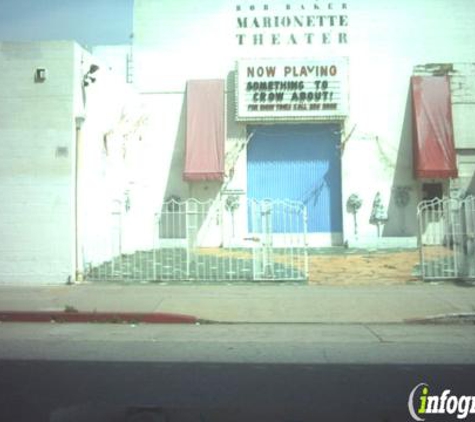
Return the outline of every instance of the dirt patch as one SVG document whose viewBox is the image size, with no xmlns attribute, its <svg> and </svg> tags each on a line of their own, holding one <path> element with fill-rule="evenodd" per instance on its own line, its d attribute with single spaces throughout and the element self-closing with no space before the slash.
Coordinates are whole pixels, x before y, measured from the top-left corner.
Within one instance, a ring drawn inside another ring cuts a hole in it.
<svg viewBox="0 0 475 422">
<path fill-rule="evenodd" d="M 366 252 L 350 254 L 343 254 L 309 255 L 309 283 L 313 284 L 330 285 L 369 285 L 382 284 L 389 285 L 404 284 L 419 280 L 413 274 L 414 268 L 419 262 L 419 254 L 417 250 L 411 251 L 385 252 L 376 252 L 372 253 Z"/>
</svg>

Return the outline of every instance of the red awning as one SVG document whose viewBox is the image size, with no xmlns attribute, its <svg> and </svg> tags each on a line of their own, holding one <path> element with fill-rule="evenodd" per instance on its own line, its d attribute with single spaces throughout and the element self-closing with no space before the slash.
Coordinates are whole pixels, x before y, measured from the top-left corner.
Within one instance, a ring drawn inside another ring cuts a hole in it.
<svg viewBox="0 0 475 422">
<path fill-rule="evenodd" d="M 186 150 L 185 167 L 183 176 L 185 180 L 190 181 L 217 180 L 222 182 L 224 178 L 224 148 L 225 136 L 224 113 L 224 80 L 194 80 L 187 83 L 187 109 Z"/>
<path fill-rule="evenodd" d="M 414 174 L 416 178 L 454 178 L 458 177 L 453 131 L 451 107 L 450 86 L 449 80 L 447 76 L 438 77 L 412 76 L 411 81 L 412 89 L 414 137 L 413 141 L 414 153 Z"/>
</svg>

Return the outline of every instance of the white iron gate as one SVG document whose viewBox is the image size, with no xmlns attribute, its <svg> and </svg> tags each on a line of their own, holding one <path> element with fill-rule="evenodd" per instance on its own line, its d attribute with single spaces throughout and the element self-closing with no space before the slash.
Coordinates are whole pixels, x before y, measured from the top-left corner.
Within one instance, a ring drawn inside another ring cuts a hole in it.
<svg viewBox="0 0 475 422">
<path fill-rule="evenodd" d="M 86 262 L 85 278 L 92 281 L 159 282 L 180 281 L 193 282 L 260 281 L 300 281 L 308 279 L 308 261 L 306 239 L 306 208 L 302 203 L 291 201 L 249 201 L 245 204 L 238 204 L 245 201 L 241 196 L 232 207 L 225 200 L 201 202 L 195 199 L 183 201 L 171 200 L 164 203 L 161 212 L 157 213 L 154 225 L 154 241 L 151 247 L 124 253 L 122 229 L 115 229 L 109 254 L 110 258 L 97 263 Z M 114 215 L 115 221 L 120 224 L 127 219 L 123 216 Z M 251 220 L 249 231 L 246 221 L 239 225 L 239 218 Z"/>
<path fill-rule="evenodd" d="M 470 196 L 464 199 L 446 198 L 420 202 L 418 209 L 419 235 L 419 242 L 422 276 L 424 280 L 451 279 L 475 279 L 475 197 Z"/>
</svg>

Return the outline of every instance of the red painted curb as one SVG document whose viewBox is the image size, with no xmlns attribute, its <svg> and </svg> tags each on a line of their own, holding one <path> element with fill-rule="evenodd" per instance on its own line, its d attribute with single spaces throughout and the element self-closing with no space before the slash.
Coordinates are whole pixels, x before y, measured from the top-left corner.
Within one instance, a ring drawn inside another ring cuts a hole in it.
<svg viewBox="0 0 475 422">
<path fill-rule="evenodd" d="M 199 321 L 196 317 L 188 315 L 169 313 L 143 313 L 121 312 L 81 312 L 49 311 L 0 311 L 0 322 L 37 322 L 80 323 L 151 323 L 155 324 L 166 323 L 189 324 L 195 324 Z"/>
</svg>

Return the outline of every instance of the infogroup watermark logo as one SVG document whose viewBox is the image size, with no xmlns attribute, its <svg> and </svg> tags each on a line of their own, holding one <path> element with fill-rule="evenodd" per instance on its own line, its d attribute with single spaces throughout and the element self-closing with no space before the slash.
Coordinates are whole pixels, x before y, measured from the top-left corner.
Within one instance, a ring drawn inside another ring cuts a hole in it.
<svg viewBox="0 0 475 422">
<path fill-rule="evenodd" d="M 464 420 L 470 415 L 475 415 L 475 396 L 458 396 L 451 394 L 451 389 L 445 389 L 440 395 L 434 395 L 430 394 L 430 388 L 428 384 L 424 383 L 420 383 L 412 390 L 409 396 L 408 405 L 409 413 L 414 420 L 420 422 L 425 421 L 428 415 L 437 414 L 453 415 L 459 420 Z"/>
</svg>

